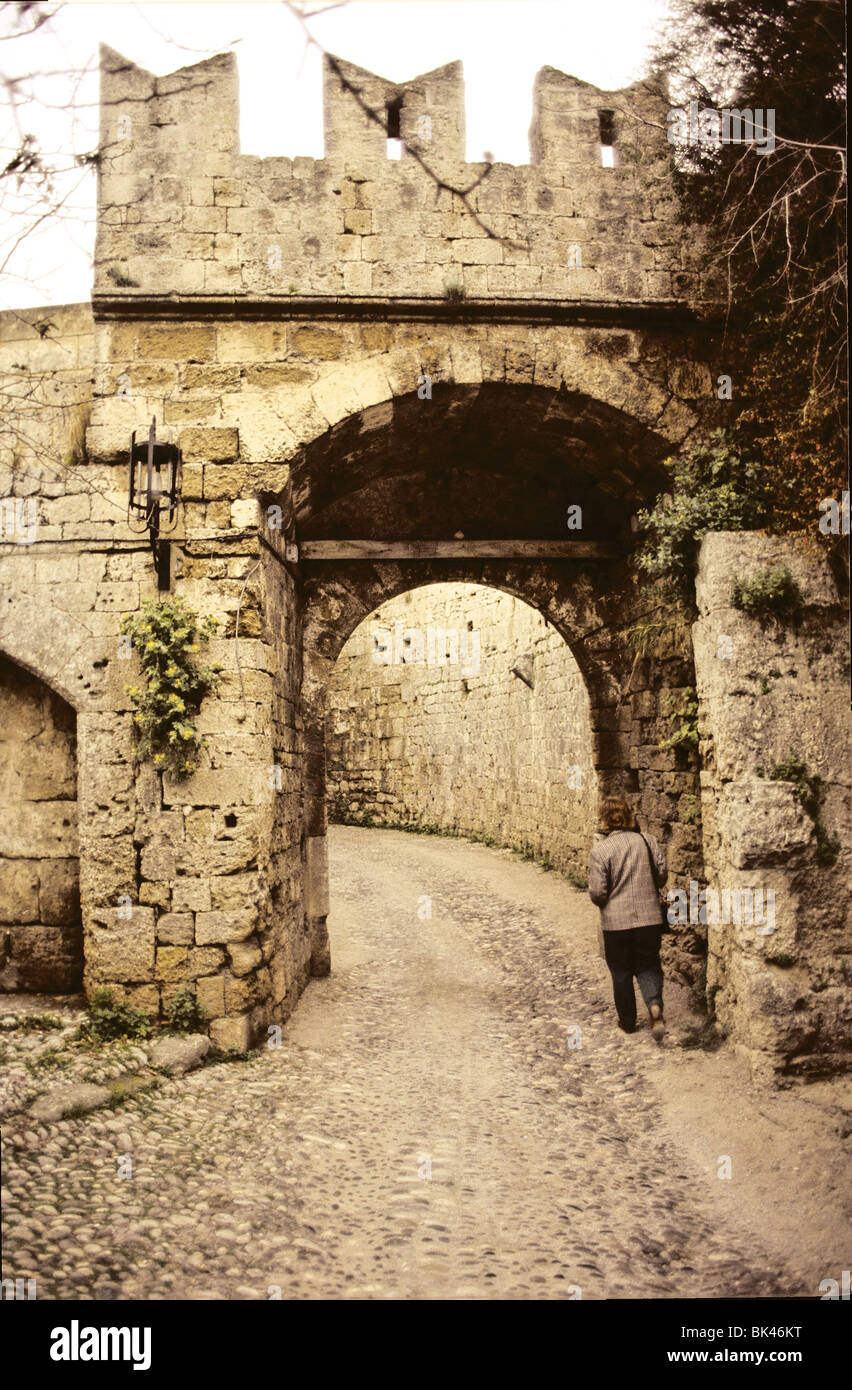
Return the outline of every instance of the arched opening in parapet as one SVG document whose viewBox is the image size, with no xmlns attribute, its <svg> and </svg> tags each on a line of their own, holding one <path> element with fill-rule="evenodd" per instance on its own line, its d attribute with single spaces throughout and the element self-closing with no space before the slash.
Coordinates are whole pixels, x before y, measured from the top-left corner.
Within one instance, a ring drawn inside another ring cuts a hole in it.
<svg viewBox="0 0 852 1390">
<path fill-rule="evenodd" d="M 4 809 L 0 831 L 0 992 L 69 994 L 82 988 L 83 956 L 77 837 L 77 759 L 76 714 L 70 705 L 37 677 L 0 653 L 0 802 Z"/>
</svg>

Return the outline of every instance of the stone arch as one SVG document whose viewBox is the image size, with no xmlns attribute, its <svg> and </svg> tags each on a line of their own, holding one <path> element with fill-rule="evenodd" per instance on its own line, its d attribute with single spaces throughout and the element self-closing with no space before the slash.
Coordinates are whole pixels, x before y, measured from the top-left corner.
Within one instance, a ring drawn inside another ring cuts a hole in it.
<svg viewBox="0 0 852 1390">
<path fill-rule="evenodd" d="M 117 660 L 117 637 L 103 635 L 103 614 L 68 612 L 62 605 L 67 595 L 73 603 L 75 569 L 69 571 L 65 556 L 42 558 L 19 551 L 0 559 L 4 590 L 0 603 L 0 652 L 71 708 L 76 726 L 76 859 L 82 934 L 83 984 L 103 983 L 98 974 L 101 946 L 92 929 L 92 912 L 120 894 L 135 891 L 135 856 L 127 831 L 134 821 L 129 803 L 133 779 L 129 770 L 131 724 L 123 688 L 124 662 Z M 119 621 L 115 598 L 107 596 L 107 626 L 117 633 Z M 95 608 L 91 593 L 85 599 Z M 74 973 L 74 989 L 80 987 Z"/>
<path fill-rule="evenodd" d="M 0 775 L 4 812 L 0 835 L 0 989 L 7 992 L 72 993 L 81 988 L 83 971 L 83 936 L 80 903 L 77 823 L 77 719 L 72 705 L 27 667 L 0 654 Z"/>
<path fill-rule="evenodd" d="M 287 509 L 296 539 L 447 539 L 460 532 L 467 538 L 568 539 L 564 507 L 579 501 L 584 519 L 578 538 L 610 542 L 622 558 L 553 560 L 322 561 L 308 564 L 302 586 L 302 795 L 313 973 L 328 969 L 325 873 L 325 693 L 333 664 L 352 630 L 383 602 L 400 593 L 440 581 L 480 584 L 512 594 L 538 610 L 564 638 L 582 671 L 589 696 L 595 769 L 601 791 L 618 788 L 642 798 L 646 790 L 634 750 L 642 736 L 632 706 L 631 683 L 636 662 L 624 635 L 643 610 L 642 594 L 626 561 L 631 544 L 631 515 L 664 488 L 670 441 L 624 409 L 580 392 L 504 381 L 436 386 L 430 400 L 409 391 L 390 402 L 376 403 L 349 415 L 291 457 Z"/>
<path fill-rule="evenodd" d="M 103 641 L 95 637 L 83 620 L 57 606 L 45 586 L 32 583 L 33 565 L 31 560 L 26 576 L 31 582 L 22 582 L 14 568 L 9 565 L 8 586 L 0 602 L 0 652 L 48 686 L 78 713 L 94 707 L 104 692 L 107 663 L 103 656 Z M 0 561 L 0 574 L 5 574 L 7 566 Z"/>
<path fill-rule="evenodd" d="M 401 329 L 392 323 L 313 325 L 293 329 L 293 364 L 256 369 L 239 424 L 241 456 L 257 463 L 291 461 L 326 434 L 367 413 L 367 429 L 381 427 L 399 400 L 427 386 L 464 388 L 473 395 L 481 386 L 518 386 L 609 405 L 676 448 L 718 411 L 708 361 L 716 346 L 706 327 L 648 324 L 523 324 L 468 322 L 460 313 L 460 321 L 410 321 Z M 312 375 L 311 385 L 295 384 Z"/>
<path fill-rule="evenodd" d="M 424 584 L 382 604 L 358 624 L 341 649 L 327 688 L 326 765 L 328 822 L 366 814 L 375 822 L 438 824 L 449 831 L 490 835 L 507 844 L 530 847 L 564 870 L 584 872 L 598 803 L 591 749 L 591 724 L 587 684 L 567 642 L 533 605 L 490 585 Z M 373 650 L 372 633 L 384 628 L 384 650 Z"/>
</svg>

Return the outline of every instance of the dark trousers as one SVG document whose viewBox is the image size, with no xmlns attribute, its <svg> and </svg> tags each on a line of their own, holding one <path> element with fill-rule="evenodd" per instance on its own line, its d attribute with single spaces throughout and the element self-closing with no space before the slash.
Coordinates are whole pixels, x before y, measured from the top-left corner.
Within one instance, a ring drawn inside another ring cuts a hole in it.
<svg viewBox="0 0 852 1390">
<path fill-rule="evenodd" d="M 631 1028 L 636 1025 L 636 1006 L 633 978 L 637 978 L 643 998 L 647 1006 L 657 1002 L 662 1007 L 663 976 L 660 960 L 661 929 L 659 925 L 646 925 L 638 928 L 603 932 L 605 958 L 612 977 L 614 1001 L 620 1023 Z"/>
</svg>

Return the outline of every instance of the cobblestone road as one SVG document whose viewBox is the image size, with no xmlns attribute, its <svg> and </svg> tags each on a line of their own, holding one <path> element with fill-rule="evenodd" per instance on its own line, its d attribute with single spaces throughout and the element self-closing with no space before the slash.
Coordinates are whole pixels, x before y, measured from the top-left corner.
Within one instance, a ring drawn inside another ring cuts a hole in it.
<svg viewBox="0 0 852 1390">
<path fill-rule="evenodd" d="M 5 1131 L 5 1274 L 37 1276 L 39 1298 L 268 1298 L 278 1288 L 284 1298 L 571 1298 L 789 1294 L 806 1291 L 714 1204 L 712 1186 L 676 1146 L 657 1138 L 648 1078 L 666 1060 L 646 1031 L 627 1038 L 612 1027 L 606 974 L 593 945 L 594 910 L 562 880 L 478 845 L 340 826 L 333 830 L 332 976 L 312 983 L 284 1031 L 281 1049 L 260 1051 L 250 1062 L 208 1067 L 121 1107 L 54 1124 L 41 1144 L 14 1122 Z M 544 906 L 529 907 L 530 875 L 549 883 Z M 120 1154 L 132 1150 L 133 1177 L 118 1178 Z"/>
</svg>

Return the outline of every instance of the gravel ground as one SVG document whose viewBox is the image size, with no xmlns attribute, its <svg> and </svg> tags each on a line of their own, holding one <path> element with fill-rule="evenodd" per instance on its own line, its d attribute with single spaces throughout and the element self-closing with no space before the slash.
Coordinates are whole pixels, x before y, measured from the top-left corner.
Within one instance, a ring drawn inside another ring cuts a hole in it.
<svg viewBox="0 0 852 1390">
<path fill-rule="evenodd" d="M 804 1105 L 811 1127 L 784 1139 L 804 1171 L 776 1162 L 770 1192 L 761 1187 L 762 1150 L 743 1076 L 723 1054 L 684 1052 L 676 1045 L 689 1022 L 682 997 L 669 990 L 673 1034 L 659 1049 L 646 1030 L 628 1037 L 614 1027 L 606 969 L 595 954 L 595 909 L 563 880 L 506 854 L 465 842 L 346 827 L 332 828 L 332 975 L 309 986 L 276 1048 L 262 1048 L 248 1061 L 209 1066 L 111 1109 L 36 1127 L 22 1108 L 45 1084 L 38 1069 L 14 1063 L 4 1122 L 4 1277 L 36 1277 L 40 1299 L 147 1299 L 482 1299 L 812 1295 L 850 1246 L 840 1192 L 849 1188 L 835 1094 L 824 1092 L 822 1106 L 763 1097 L 761 1106 Z M 810 1143 L 835 1165 L 810 1214 L 801 1215 Z M 13 1055 L 25 1040 L 29 1061 L 70 1035 L 71 1014 L 65 1035 L 0 1033 Z M 89 1065 L 87 1080 L 103 1068 L 142 1069 L 144 1053 L 122 1045 Z M 717 1155 L 735 1151 L 733 1182 L 717 1177 Z M 739 1139 L 748 1140 L 747 1181 L 737 1181 Z"/>
</svg>

